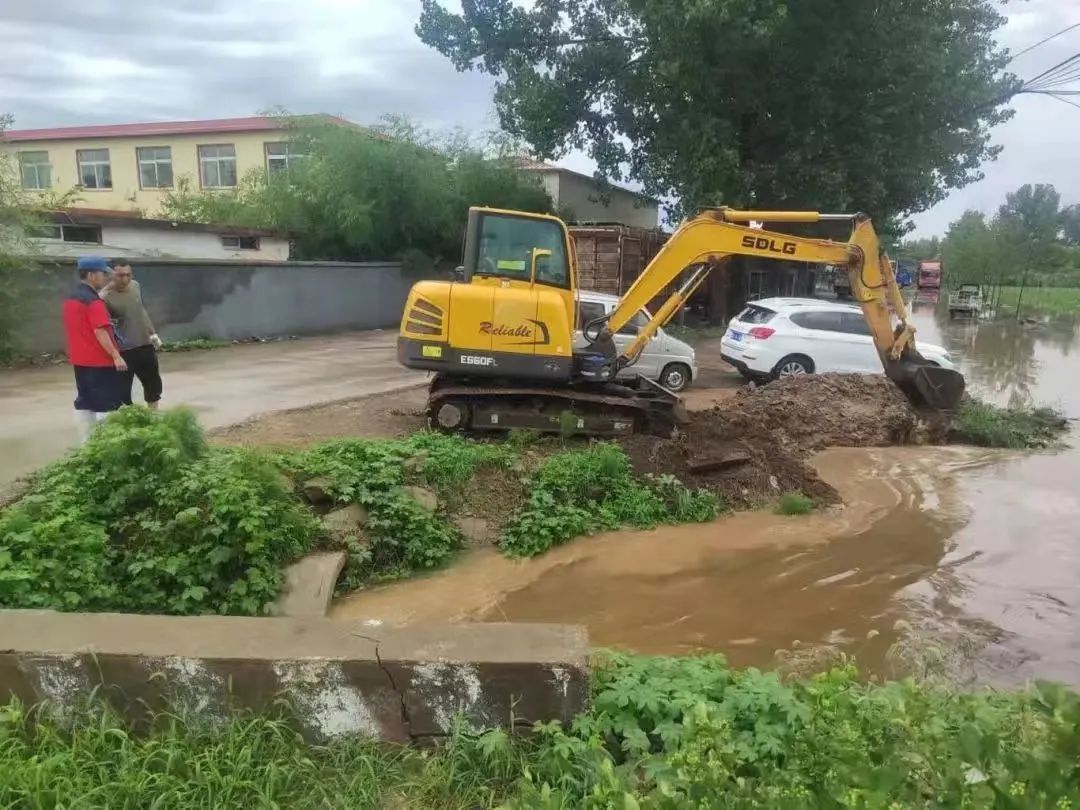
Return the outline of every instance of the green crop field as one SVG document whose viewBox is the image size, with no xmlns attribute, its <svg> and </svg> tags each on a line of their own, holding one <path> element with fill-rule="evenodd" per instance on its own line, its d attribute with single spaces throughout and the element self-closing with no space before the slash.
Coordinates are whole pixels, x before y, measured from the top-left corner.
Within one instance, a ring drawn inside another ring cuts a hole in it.
<svg viewBox="0 0 1080 810">
<path fill-rule="evenodd" d="M 1036 310 L 1054 314 L 1080 313 L 1080 288 L 1029 287 L 1024 289 L 1021 307 L 1021 311 Z M 1001 306 L 1007 308 L 1016 306 L 1020 292 L 1020 287 L 1006 287 L 1001 290 Z"/>
</svg>

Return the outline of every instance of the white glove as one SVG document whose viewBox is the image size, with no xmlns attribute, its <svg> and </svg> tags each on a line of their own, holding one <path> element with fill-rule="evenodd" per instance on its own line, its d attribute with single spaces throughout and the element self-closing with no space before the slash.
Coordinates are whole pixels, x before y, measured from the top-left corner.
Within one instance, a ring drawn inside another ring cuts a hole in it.
<svg viewBox="0 0 1080 810">
<path fill-rule="evenodd" d="M 151 343 L 156 350 L 160 350 L 163 343 L 159 336 L 155 333 L 156 334 L 151 334 L 149 338 Z"/>
</svg>

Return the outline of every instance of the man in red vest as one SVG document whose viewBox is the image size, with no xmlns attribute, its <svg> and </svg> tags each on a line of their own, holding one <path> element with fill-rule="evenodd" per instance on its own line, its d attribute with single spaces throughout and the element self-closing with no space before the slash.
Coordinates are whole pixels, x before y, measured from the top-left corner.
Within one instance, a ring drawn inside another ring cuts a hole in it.
<svg viewBox="0 0 1080 810">
<path fill-rule="evenodd" d="M 122 372 L 127 370 L 105 303 L 100 299 L 99 292 L 108 284 L 110 269 L 104 258 L 94 256 L 80 257 L 77 264 L 79 282 L 63 304 L 63 316 L 68 358 L 74 370 L 77 394 L 74 404 L 80 441 L 84 444 L 96 423 L 121 406 L 124 398 Z"/>
</svg>

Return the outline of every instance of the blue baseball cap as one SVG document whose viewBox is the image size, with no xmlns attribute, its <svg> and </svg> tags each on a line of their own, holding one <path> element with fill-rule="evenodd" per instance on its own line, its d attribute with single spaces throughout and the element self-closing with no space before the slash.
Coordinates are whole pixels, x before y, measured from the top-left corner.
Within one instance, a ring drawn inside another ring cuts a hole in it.
<svg viewBox="0 0 1080 810">
<path fill-rule="evenodd" d="M 80 277 L 83 277 L 92 272 L 102 272 L 111 273 L 112 271 L 105 258 L 98 256 L 84 256 L 77 259 L 77 270 Z"/>
</svg>

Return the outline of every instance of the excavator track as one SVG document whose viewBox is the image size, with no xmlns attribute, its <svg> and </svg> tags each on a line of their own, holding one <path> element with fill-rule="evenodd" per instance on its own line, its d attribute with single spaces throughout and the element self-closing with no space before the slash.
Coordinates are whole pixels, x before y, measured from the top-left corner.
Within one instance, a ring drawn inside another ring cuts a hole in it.
<svg viewBox="0 0 1080 810">
<path fill-rule="evenodd" d="M 428 423 L 431 427 L 445 431 L 482 432 L 527 429 L 567 435 L 620 436 L 643 432 L 669 436 L 685 418 L 679 397 L 657 388 L 636 391 L 620 385 L 589 387 L 542 387 L 523 385 L 492 386 L 489 381 L 482 385 L 463 380 L 437 377 L 431 384 L 427 408 Z"/>
</svg>

